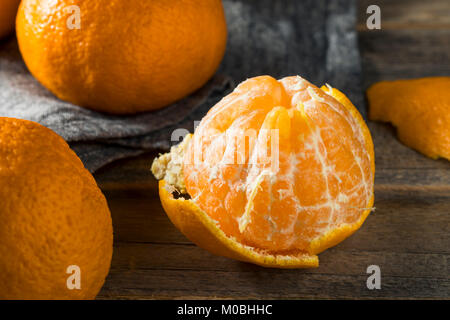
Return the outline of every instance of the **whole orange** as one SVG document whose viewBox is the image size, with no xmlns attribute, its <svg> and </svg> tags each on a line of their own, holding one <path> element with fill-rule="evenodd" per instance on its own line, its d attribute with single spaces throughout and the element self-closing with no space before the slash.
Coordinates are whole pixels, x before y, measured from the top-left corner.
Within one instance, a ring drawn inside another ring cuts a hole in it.
<svg viewBox="0 0 450 320">
<path fill-rule="evenodd" d="M 47 88 L 62 100 L 99 111 L 120 114 L 132 113 L 158 109 L 184 97 L 202 86 L 215 72 L 223 56 L 226 45 L 226 23 L 221 0 L 154 0 L 150 1 L 124 0 L 98 0 L 94 1 L 72 0 L 49 1 L 45 0 L 23 0 L 17 18 L 17 35 L 21 53 L 31 73 Z"/>
<path fill-rule="evenodd" d="M 93 299 L 101 289 L 109 270 L 112 254 L 112 223 L 109 209 L 105 199 L 92 176 L 84 167 L 82 163 L 61 137 L 52 131 L 34 122 L 9 118 L 0 118 L 0 265 L 0 299 Z"/>
<path fill-rule="evenodd" d="M 18 5 L 19 7 L 20 0 L 2 0 L 0 3 L 0 38 L 5 36 L 9 34 L 14 28 L 14 23 L 17 11 Z"/>
</svg>

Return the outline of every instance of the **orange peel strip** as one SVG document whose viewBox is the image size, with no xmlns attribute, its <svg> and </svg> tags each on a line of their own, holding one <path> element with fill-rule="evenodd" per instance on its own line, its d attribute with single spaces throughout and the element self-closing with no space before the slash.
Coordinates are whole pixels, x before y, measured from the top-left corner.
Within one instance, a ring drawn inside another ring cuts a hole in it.
<svg viewBox="0 0 450 320">
<path fill-rule="evenodd" d="M 396 127 L 399 140 L 408 147 L 412 148 L 433 159 L 441 157 L 450 160 L 450 77 L 429 77 L 417 79 L 389 81 L 384 81 L 376 83 L 367 90 L 367 95 L 370 107 L 369 112 L 369 118 L 376 121 L 389 122 Z"/>
</svg>

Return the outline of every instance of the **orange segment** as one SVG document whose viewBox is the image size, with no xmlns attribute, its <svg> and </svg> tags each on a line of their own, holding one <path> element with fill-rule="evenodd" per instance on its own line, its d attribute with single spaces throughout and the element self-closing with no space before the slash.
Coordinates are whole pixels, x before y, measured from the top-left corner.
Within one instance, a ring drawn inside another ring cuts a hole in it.
<svg viewBox="0 0 450 320">
<path fill-rule="evenodd" d="M 163 207 L 174 225 L 193 242 L 202 248 L 218 255 L 242 261 L 254 263 L 265 267 L 288 268 L 295 268 L 318 267 L 318 257 L 300 252 L 287 254 L 273 254 L 262 251 L 258 251 L 251 247 L 246 246 L 225 235 L 218 225 L 204 212 L 197 207 L 193 201 L 187 200 L 181 198 L 175 199 L 172 193 L 174 190 L 170 186 L 166 185 L 164 180 L 159 181 L 159 188 L 160 196 Z"/>
<path fill-rule="evenodd" d="M 300 77 L 288 77 L 278 81 L 267 75 L 250 79 L 238 86 L 235 91 L 213 107 L 200 123 L 193 136 L 178 149 L 177 154 L 185 153 L 182 168 L 178 173 L 182 177 L 186 192 L 192 199 L 176 202 L 181 206 L 190 206 L 183 209 L 198 211 L 210 219 L 206 226 L 211 226 L 210 234 L 217 235 L 217 228 L 224 237 L 236 243 L 234 248 L 246 248 L 265 255 L 297 257 L 310 257 L 343 240 L 359 228 L 371 210 L 373 203 L 374 160 L 373 146 L 369 131 L 357 110 L 345 96 L 337 90 L 321 90 Z M 202 237 L 201 232 L 190 234 L 191 228 L 186 229 L 174 222 L 195 243 L 219 255 L 221 250 L 213 250 L 209 236 Z M 171 219 L 183 224 L 180 210 L 166 204 L 165 209 Z M 161 192 L 163 204 L 172 201 L 170 193 Z M 162 162 L 157 159 L 152 166 L 153 171 Z M 167 174 L 157 174 L 158 178 L 166 179 Z M 297 266 L 303 266 L 302 262 L 293 262 Z"/>
<path fill-rule="evenodd" d="M 450 160 L 450 77 L 432 77 L 420 79 L 379 82 L 370 87 L 367 92 L 370 108 L 369 119 L 392 123 L 397 129 L 399 139 L 406 145 L 434 159 L 441 157 Z"/>
</svg>

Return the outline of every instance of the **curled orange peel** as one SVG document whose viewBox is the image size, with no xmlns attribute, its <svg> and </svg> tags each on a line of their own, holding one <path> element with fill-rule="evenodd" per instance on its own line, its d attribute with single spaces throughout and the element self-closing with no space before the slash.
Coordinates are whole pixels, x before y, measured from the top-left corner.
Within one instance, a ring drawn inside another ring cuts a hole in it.
<svg viewBox="0 0 450 320">
<path fill-rule="evenodd" d="M 430 77 L 417 79 L 377 82 L 366 91 L 369 103 L 369 118 L 376 121 L 389 122 L 396 127 L 399 140 L 408 147 L 412 148 L 433 159 L 442 158 L 450 159 L 450 77 Z"/>
</svg>

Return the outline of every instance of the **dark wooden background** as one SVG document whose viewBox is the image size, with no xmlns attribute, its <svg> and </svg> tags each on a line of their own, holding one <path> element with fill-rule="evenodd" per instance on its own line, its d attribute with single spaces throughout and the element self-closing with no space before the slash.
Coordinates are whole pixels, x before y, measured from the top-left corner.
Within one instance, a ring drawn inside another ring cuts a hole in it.
<svg viewBox="0 0 450 320">
<path fill-rule="evenodd" d="M 450 298 L 450 162 L 445 160 L 434 161 L 400 144 L 395 137 L 395 130 L 389 125 L 369 122 L 374 141 L 376 158 L 375 212 L 371 214 L 363 226 L 355 235 L 320 255 L 320 267 L 316 269 L 298 270 L 285 270 L 269 269 L 214 256 L 190 243 L 169 221 L 160 205 L 156 181 L 148 171 L 156 152 L 114 163 L 100 170 L 95 176 L 108 201 L 112 212 L 115 236 L 114 254 L 110 273 L 98 299 L 197 298 Z M 380 80 L 440 75 L 450 75 L 450 0 L 398 0 L 368 1 L 364 0 L 360 2 L 358 30 L 363 66 L 365 87 Z M 365 29 L 366 9 L 369 4 L 379 4 L 382 12 L 382 30 L 372 31 Z M 381 268 L 381 290 L 368 290 L 366 286 L 366 268 L 373 263 Z"/>
</svg>

